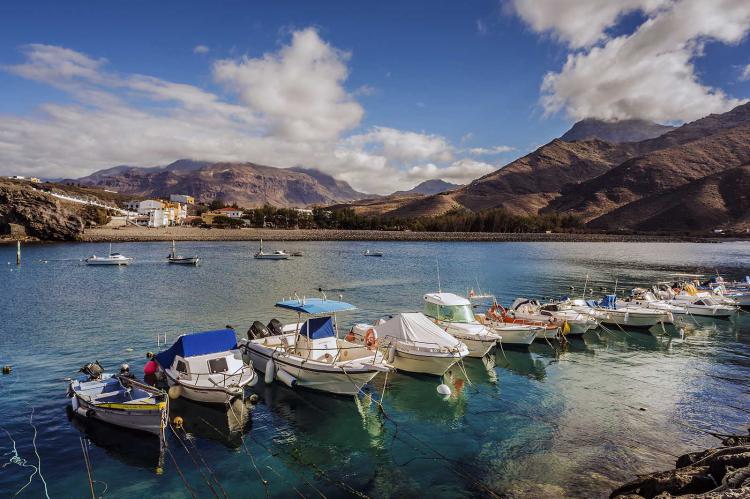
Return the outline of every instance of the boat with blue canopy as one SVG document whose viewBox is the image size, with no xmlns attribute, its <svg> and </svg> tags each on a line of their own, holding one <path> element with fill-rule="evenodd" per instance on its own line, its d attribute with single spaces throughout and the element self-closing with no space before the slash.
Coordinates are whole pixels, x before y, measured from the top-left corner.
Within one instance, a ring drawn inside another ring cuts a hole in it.
<svg viewBox="0 0 750 499">
<path fill-rule="evenodd" d="M 258 379 L 251 364 L 246 364 L 238 346 L 234 330 L 230 328 L 185 334 L 179 337 L 170 348 L 157 354 L 154 358 L 170 387 L 170 396 L 182 396 L 194 401 L 212 403 L 228 403 L 237 398 L 244 398 L 244 387 L 253 385 Z"/>
<path fill-rule="evenodd" d="M 362 345 L 339 338 L 336 314 L 357 309 L 352 305 L 342 301 L 329 300 L 324 298 L 290 298 L 276 303 L 276 308 L 297 313 L 297 320 L 284 325 L 277 319 L 272 320 L 266 325 L 256 320 L 248 331 L 248 338 L 238 342 L 245 359 L 264 375 L 267 383 L 277 380 L 290 387 L 303 387 L 341 395 L 355 395 L 379 373 L 391 370 L 376 345 Z"/>
</svg>

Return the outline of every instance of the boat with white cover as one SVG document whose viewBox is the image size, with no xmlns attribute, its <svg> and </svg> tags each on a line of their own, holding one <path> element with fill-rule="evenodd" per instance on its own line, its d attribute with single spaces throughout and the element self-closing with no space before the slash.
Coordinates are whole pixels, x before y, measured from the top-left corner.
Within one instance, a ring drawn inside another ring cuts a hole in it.
<svg viewBox="0 0 750 499">
<path fill-rule="evenodd" d="M 200 260 L 197 255 L 191 256 L 184 256 L 177 254 L 175 245 L 175 241 L 173 239 L 172 244 L 172 249 L 170 253 L 167 257 L 168 263 L 172 264 L 193 265 L 197 265 Z"/>
<path fill-rule="evenodd" d="M 121 254 L 116 252 L 112 253 L 112 246 L 110 243 L 109 248 L 109 252 L 107 256 L 102 256 L 92 255 L 84 260 L 87 265 L 105 265 L 126 266 L 133 262 L 133 257 L 126 257 Z"/>
<path fill-rule="evenodd" d="M 254 254 L 254 259 L 271 260 L 286 260 L 290 258 L 290 255 L 282 250 L 275 250 L 271 252 L 264 252 L 263 247 L 263 242 L 261 238 L 260 242 L 259 251 Z"/>
<path fill-rule="evenodd" d="M 167 420 L 165 394 L 162 390 L 141 383 L 130 377 L 119 375 L 104 375 L 100 374 L 84 379 L 71 381 L 68 393 L 71 398 L 72 410 L 80 417 L 99 420 L 117 426 L 162 435 Z"/>
<path fill-rule="evenodd" d="M 155 358 L 170 387 L 177 387 L 177 395 L 199 402 L 214 403 L 227 403 L 236 398 L 244 398 L 244 388 L 255 384 L 257 376 L 251 364 L 246 364 L 243 360 L 242 353 L 237 344 L 235 333 L 232 329 L 216 330 L 186 334 L 179 337 L 170 348 L 157 354 Z"/>
<path fill-rule="evenodd" d="M 388 363 L 400 371 L 439 375 L 443 375 L 453 365 L 469 354 L 468 348 L 460 341 L 446 332 L 421 313 L 400 313 L 384 321 L 378 321 L 375 325 L 365 324 L 356 324 L 346 336 L 347 341 L 363 343 L 374 337 L 379 349 L 384 352 Z"/>
<path fill-rule="evenodd" d="M 245 358 L 264 374 L 267 383 L 277 380 L 291 387 L 303 387 L 340 395 L 355 395 L 379 373 L 391 370 L 375 343 L 364 345 L 338 338 L 336 313 L 355 310 L 353 305 L 340 301 L 329 300 L 325 298 L 293 298 L 277 302 L 275 307 L 296 312 L 298 316 L 296 321 L 283 327 L 278 320 L 272 320 L 267 327 L 257 320 L 248 331 L 248 339 L 240 339 L 239 344 Z"/>
<path fill-rule="evenodd" d="M 501 335 L 494 332 L 480 323 L 474 315 L 471 302 L 467 299 L 452 293 L 439 293 L 424 294 L 425 308 L 424 314 L 435 321 L 435 323 L 442 327 L 450 334 L 465 344 L 469 350 L 469 356 L 479 358 L 483 357 L 502 339 Z"/>
<path fill-rule="evenodd" d="M 686 298 L 687 295 L 679 294 L 669 303 L 684 307 L 690 315 L 708 317 L 727 318 L 732 316 L 737 310 L 737 306 L 722 304 L 713 297 L 709 296 L 701 296 L 691 297 L 692 299 Z"/>
</svg>

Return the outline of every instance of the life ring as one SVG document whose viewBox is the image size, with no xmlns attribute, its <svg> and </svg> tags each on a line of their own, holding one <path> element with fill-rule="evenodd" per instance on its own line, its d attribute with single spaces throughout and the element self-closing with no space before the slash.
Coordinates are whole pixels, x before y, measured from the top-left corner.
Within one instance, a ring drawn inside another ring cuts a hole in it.
<svg viewBox="0 0 750 499">
<path fill-rule="evenodd" d="M 345 338 L 346 341 L 350 342 L 354 342 L 356 338 L 356 337 L 352 328 L 347 334 Z"/>
<path fill-rule="evenodd" d="M 374 329 L 370 328 L 371 329 L 368 329 L 365 335 L 365 345 L 366 345 L 368 349 L 372 349 L 373 347 L 377 346 L 377 335 Z"/>
</svg>

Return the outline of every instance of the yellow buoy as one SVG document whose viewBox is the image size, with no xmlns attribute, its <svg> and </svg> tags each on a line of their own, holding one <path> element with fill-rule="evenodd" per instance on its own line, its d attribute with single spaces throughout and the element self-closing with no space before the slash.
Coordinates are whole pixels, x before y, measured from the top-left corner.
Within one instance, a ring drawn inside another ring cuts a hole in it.
<svg viewBox="0 0 750 499">
<path fill-rule="evenodd" d="M 179 416 L 175 416 L 173 420 L 173 425 L 177 428 L 182 428 L 183 424 L 183 418 Z"/>
</svg>

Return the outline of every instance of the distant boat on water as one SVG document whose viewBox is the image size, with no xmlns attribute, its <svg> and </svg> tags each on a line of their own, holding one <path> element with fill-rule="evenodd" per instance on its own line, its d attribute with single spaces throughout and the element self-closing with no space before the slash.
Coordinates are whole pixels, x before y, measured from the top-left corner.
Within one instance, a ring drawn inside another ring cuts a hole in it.
<svg viewBox="0 0 750 499">
<path fill-rule="evenodd" d="M 363 252 L 363 256 L 374 257 L 383 257 L 383 253 L 379 251 L 372 251 L 368 249 Z"/>
<path fill-rule="evenodd" d="M 116 266 L 129 265 L 133 261 L 133 257 L 126 257 L 118 253 L 113 253 L 111 243 L 109 244 L 109 255 L 100 257 L 96 255 L 92 255 L 84 260 L 87 265 L 118 265 Z"/>
<path fill-rule="evenodd" d="M 255 259 L 276 260 L 287 260 L 290 256 L 289 254 L 281 250 L 276 250 L 268 253 L 264 252 L 262 239 L 261 238 L 259 250 L 254 256 Z"/>
<path fill-rule="evenodd" d="M 187 257 L 177 254 L 175 245 L 175 241 L 173 239 L 172 244 L 172 249 L 171 253 L 167 256 L 168 263 L 173 264 L 194 265 L 198 264 L 200 260 L 197 255 L 193 256 L 187 256 Z"/>
</svg>

